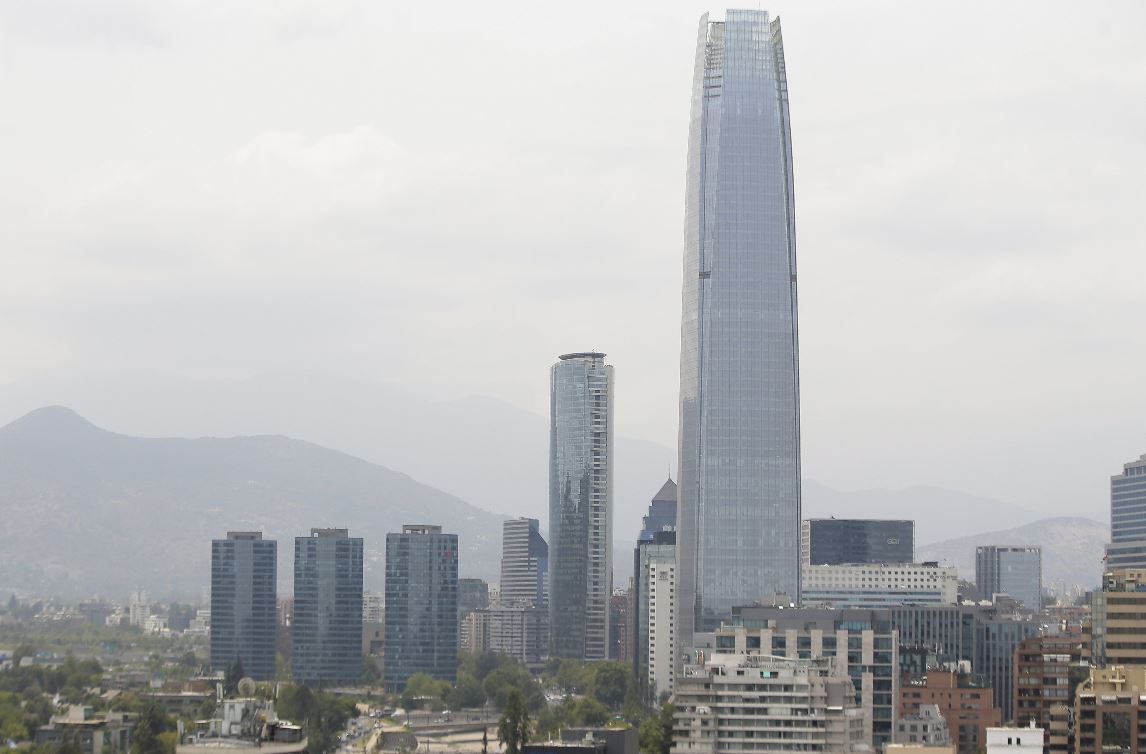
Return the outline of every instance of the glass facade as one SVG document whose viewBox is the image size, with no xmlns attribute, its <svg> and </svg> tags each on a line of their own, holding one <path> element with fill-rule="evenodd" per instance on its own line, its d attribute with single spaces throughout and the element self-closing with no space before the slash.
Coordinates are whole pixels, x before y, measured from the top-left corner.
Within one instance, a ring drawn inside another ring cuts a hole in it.
<svg viewBox="0 0 1146 754">
<path fill-rule="evenodd" d="M 695 631 L 712 630 L 735 606 L 780 593 L 799 599 L 800 488 L 796 269 L 788 96 L 780 27 L 765 11 L 729 10 L 723 23 L 701 18 L 696 52 L 687 169 L 680 393 L 678 563 L 678 638 L 687 647 Z"/>
<path fill-rule="evenodd" d="M 387 690 L 402 692 L 408 678 L 417 673 L 424 673 L 438 679 L 455 683 L 459 643 L 458 630 L 458 535 L 442 532 L 440 526 L 404 526 L 402 533 L 389 533 L 386 540 L 386 585 L 384 682 Z"/>
<path fill-rule="evenodd" d="M 914 522 L 910 520 L 860 520 L 838 519 L 812 519 L 805 522 L 807 549 L 806 564 L 821 565 L 914 563 Z"/>
<path fill-rule="evenodd" d="M 505 521 L 503 525 L 500 595 L 501 604 L 505 606 L 541 606 L 547 604 L 548 556 L 548 545 L 540 533 L 538 519 L 518 518 Z"/>
<path fill-rule="evenodd" d="M 241 662 L 244 674 L 258 680 L 272 680 L 276 675 L 277 541 L 262 539 L 261 532 L 228 532 L 227 539 L 212 540 L 210 662 L 212 671 L 224 672 L 237 660 Z"/>
<path fill-rule="evenodd" d="M 361 675 L 363 663 L 362 635 L 363 597 L 363 538 L 349 538 L 347 529 L 312 529 L 310 537 L 295 537 L 294 608 L 292 623 L 294 681 L 305 684 L 357 682 Z"/>
<path fill-rule="evenodd" d="M 1111 542 L 1107 547 L 1106 568 L 1146 568 L 1146 453 L 1136 461 L 1124 464 L 1124 473 L 1111 477 Z"/>
<path fill-rule="evenodd" d="M 1025 547 L 980 546 L 976 548 L 976 585 L 985 598 L 991 598 L 993 594 L 1005 593 L 1030 610 L 1041 611 L 1041 547 Z"/>
<path fill-rule="evenodd" d="M 564 354 L 551 370 L 550 493 L 549 498 L 550 656 L 594 660 L 608 659 L 609 601 L 611 594 L 612 510 L 613 368 L 605 363 L 603 353 Z"/>
</svg>

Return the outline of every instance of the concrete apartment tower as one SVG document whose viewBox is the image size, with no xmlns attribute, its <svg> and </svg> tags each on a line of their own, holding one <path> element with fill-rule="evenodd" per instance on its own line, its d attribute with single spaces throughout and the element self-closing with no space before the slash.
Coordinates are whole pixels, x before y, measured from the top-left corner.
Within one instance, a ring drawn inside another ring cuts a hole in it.
<svg viewBox="0 0 1146 754">
<path fill-rule="evenodd" d="M 309 536 L 295 538 L 294 599 L 292 626 L 293 652 L 293 677 L 296 682 L 308 684 L 357 682 L 362 672 L 363 560 L 363 538 L 349 538 L 347 529 L 328 529 L 314 528 Z"/>
<path fill-rule="evenodd" d="M 385 658 L 384 680 L 387 691 L 402 692 L 408 678 L 417 673 L 425 673 L 437 679 L 456 682 L 458 643 L 458 535 L 443 532 L 439 525 L 404 525 L 401 533 L 389 533 L 386 540 Z"/>
<path fill-rule="evenodd" d="M 678 662 L 697 632 L 714 630 L 735 606 L 780 594 L 799 600 L 800 492 L 800 440 L 796 276 L 792 158 L 784 55 L 779 22 L 760 10 L 728 10 L 724 22 L 701 17 L 696 48 L 686 181 L 686 202 L 680 374 L 678 557 Z"/>
<path fill-rule="evenodd" d="M 263 539 L 262 532 L 228 532 L 225 539 L 212 540 L 211 595 L 210 666 L 212 671 L 225 672 L 237 661 L 241 663 L 244 674 L 258 680 L 274 680 L 276 671 L 277 541 Z"/>
<path fill-rule="evenodd" d="M 550 478 L 549 513 L 549 564 L 550 656 L 602 661 L 608 658 L 612 536 L 613 367 L 606 364 L 604 353 L 583 352 L 564 354 L 551 369 Z"/>
</svg>

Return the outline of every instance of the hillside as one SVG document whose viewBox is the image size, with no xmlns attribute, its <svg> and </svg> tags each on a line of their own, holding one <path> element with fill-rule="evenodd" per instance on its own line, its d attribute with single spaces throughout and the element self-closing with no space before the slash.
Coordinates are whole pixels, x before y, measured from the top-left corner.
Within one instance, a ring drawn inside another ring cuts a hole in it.
<svg viewBox="0 0 1146 754">
<path fill-rule="evenodd" d="M 497 579 L 502 518 L 387 468 L 309 443 L 280 436 L 183 439 L 147 439 L 120 435 L 100 429 L 64 407 L 38 409 L 0 429 L 0 593 L 15 590 L 77 598 L 97 593 L 122 599 L 135 587 L 145 587 L 155 595 L 197 598 L 209 579 L 210 540 L 234 529 L 260 530 L 279 541 L 279 588 L 289 590 L 294 536 L 307 534 L 312 527 L 344 527 L 365 539 L 367 590 L 381 589 L 384 570 L 385 535 L 407 523 L 437 523 L 460 535 L 461 575 Z"/>
<path fill-rule="evenodd" d="M 973 582 L 975 577 L 975 547 L 981 545 L 1041 545 L 1043 552 L 1043 588 L 1050 588 L 1060 581 L 1068 588 L 1077 584 L 1089 589 L 1100 583 L 1104 548 L 1109 536 L 1109 526 L 1090 519 L 1070 517 L 1055 517 L 1000 531 L 994 531 L 948 540 L 917 548 L 917 557 L 922 560 L 946 561 L 957 567 L 961 578 Z"/>
</svg>

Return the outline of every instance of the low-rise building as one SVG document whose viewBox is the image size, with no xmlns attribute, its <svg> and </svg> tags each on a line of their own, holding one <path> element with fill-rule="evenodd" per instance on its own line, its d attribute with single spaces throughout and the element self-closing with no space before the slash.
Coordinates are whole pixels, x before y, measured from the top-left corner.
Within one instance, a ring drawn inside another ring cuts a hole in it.
<svg viewBox="0 0 1146 754">
<path fill-rule="evenodd" d="M 937 705 L 929 704 L 920 705 L 917 712 L 905 715 L 897 721 L 894 742 L 901 744 L 911 744 L 925 746 L 950 746 L 951 742 L 948 724 Z"/>
<path fill-rule="evenodd" d="M 986 754 L 1042 754 L 1045 740 L 1045 730 L 1031 725 L 1027 727 L 992 727 L 987 729 L 986 736 Z"/>
<path fill-rule="evenodd" d="M 962 754 L 971 754 L 986 745 L 986 728 L 1001 725 L 1001 711 L 995 707 L 992 689 L 985 677 L 950 671 L 929 670 L 926 674 L 906 677 L 900 689 L 900 705 L 899 712 L 902 717 L 918 714 L 924 705 L 935 705 L 946 720 L 952 742 Z"/>
<path fill-rule="evenodd" d="M 805 565 L 801 570 L 801 604 L 805 606 L 832 606 L 840 608 L 877 608 L 895 605 L 954 604 L 958 601 L 958 575 L 955 567 L 929 562 L 920 564 L 908 563 L 825 565 Z"/>
<path fill-rule="evenodd" d="M 80 705 L 71 705 L 65 714 L 51 717 L 49 724 L 38 727 L 35 736 L 35 744 L 57 746 L 67 743 L 74 743 L 83 754 L 128 754 L 131 744 L 132 717 L 125 713 L 110 713 L 102 717 L 95 717 L 91 707 Z"/>
<path fill-rule="evenodd" d="M 1146 751 L 1146 666 L 1109 666 L 1105 668 L 1092 668 L 1087 679 L 1078 686 L 1075 703 L 1075 754 L 1140 754 Z"/>
</svg>

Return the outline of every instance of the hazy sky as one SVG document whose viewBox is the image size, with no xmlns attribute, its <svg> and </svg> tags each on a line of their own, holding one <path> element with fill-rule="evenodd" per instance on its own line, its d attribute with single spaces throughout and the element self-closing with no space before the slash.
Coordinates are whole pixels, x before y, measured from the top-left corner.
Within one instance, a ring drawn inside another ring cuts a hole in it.
<svg viewBox="0 0 1146 754">
<path fill-rule="evenodd" d="M 0 384 L 142 370 L 214 381 L 296 369 L 319 369 L 400 384 L 431 396 L 491 395 L 543 414 L 548 410 L 547 368 L 559 352 L 599 348 L 617 368 L 618 433 L 675 444 L 684 168 L 693 44 L 703 3 L 672 0 L 638 3 L 290 1 L 0 0 Z M 805 475 L 842 488 L 931 484 L 991 495 L 1050 511 L 1101 510 L 1108 500 L 1108 477 L 1146 446 L 1146 3 L 784 2 L 764 6 L 783 18 L 795 155 Z"/>
</svg>

